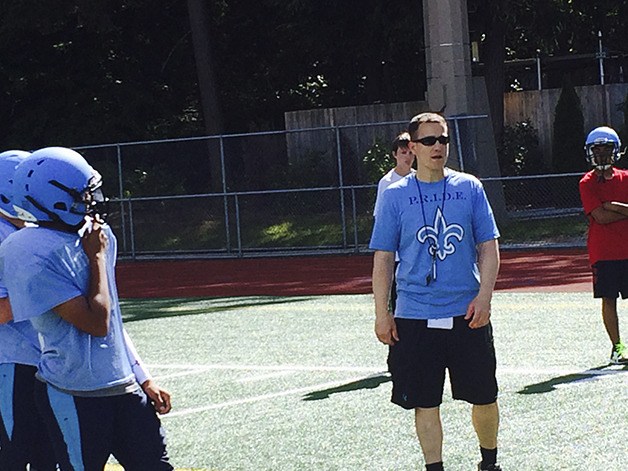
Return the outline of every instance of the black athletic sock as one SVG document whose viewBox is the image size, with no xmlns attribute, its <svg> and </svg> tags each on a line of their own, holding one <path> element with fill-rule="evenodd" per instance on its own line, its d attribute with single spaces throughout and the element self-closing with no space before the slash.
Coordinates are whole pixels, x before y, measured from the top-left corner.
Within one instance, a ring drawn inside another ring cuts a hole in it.
<svg viewBox="0 0 628 471">
<path fill-rule="evenodd" d="M 426 471 L 444 471 L 443 462 L 441 462 L 443 461 L 429 464 L 426 465 Z"/>
<path fill-rule="evenodd" d="M 493 449 L 487 449 L 480 447 L 481 455 L 482 457 L 481 468 L 485 468 L 492 464 L 496 464 L 497 458 L 496 460 L 497 454 L 497 448 Z"/>
</svg>

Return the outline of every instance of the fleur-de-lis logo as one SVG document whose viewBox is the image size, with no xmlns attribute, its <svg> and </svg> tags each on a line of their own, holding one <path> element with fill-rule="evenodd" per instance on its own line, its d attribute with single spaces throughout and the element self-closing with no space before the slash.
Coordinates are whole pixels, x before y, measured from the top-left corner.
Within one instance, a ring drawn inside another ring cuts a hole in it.
<svg viewBox="0 0 628 471">
<path fill-rule="evenodd" d="M 437 257 L 442 261 L 450 254 L 454 253 L 456 249 L 452 239 L 457 239 L 460 243 L 464 235 L 464 230 L 459 224 L 452 224 L 448 225 L 443 215 L 440 206 L 436 212 L 433 226 L 423 226 L 417 233 L 417 240 L 422 243 L 429 243 L 429 254 L 433 257 Z"/>
</svg>

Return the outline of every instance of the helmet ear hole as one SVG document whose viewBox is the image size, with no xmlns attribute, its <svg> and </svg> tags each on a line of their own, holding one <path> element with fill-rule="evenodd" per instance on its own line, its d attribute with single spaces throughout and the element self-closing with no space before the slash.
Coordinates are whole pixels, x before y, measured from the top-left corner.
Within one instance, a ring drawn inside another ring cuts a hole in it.
<svg viewBox="0 0 628 471">
<path fill-rule="evenodd" d="M 15 191 L 12 201 L 13 206 L 19 209 L 32 220 L 43 222 L 60 222 L 73 229 L 79 224 L 83 224 L 89 209 L 82 197 L 83 192 L 90 190 L 90 181 L 96 172 L 80 154 L 68 148 L 56 147 L 48 147 L 36 151 L 16 167 L 13 186 Z"/>
</svg>

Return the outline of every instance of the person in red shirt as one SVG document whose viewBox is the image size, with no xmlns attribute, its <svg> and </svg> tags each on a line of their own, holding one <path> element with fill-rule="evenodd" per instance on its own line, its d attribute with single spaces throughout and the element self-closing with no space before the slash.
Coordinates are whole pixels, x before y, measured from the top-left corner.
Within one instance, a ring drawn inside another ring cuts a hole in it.
<svg viewBox="0 0 628 471">
<path fill-rule="evenodd" d="M 594 297 L 602 299 L 602 314 L 604 325 L 612 344 L 610 364 L 628 364 L 628 349 L 621 341 L 617 308 L 617 299 L 621 293 L 622 299 L 628 298 L 628 171 L 613 166 L 621 156 L 621 143 L 618 135 L 612 128 L 604 126 L 593 129 L 588 135 L 585 145 L 587 159 L 594 168 L 583 176 L 579 183 L 580 193 L 584 211 L 589 220 L 587 245 L 590 263 L 592 268 Z"/>
</svg>

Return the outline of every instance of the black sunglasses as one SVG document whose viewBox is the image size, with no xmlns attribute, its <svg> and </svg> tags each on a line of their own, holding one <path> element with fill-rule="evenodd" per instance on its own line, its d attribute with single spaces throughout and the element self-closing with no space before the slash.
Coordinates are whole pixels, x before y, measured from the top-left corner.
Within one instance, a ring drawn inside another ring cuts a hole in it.
<svg viewBox="0 0 628 471">
<path fill-rule="evenodd" d="M 418 139 L 414 139 L 410 141 L 417 143 L 420 143 L 425 146 L 433 146 L 438 142 L 443 145 L 448 144 L 450 140 L 449 135 L 443 135 L 439 136 L 428 136 Z"/>
</svg>

